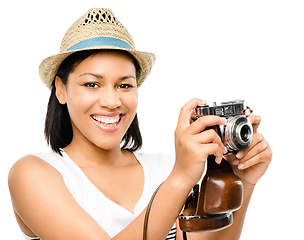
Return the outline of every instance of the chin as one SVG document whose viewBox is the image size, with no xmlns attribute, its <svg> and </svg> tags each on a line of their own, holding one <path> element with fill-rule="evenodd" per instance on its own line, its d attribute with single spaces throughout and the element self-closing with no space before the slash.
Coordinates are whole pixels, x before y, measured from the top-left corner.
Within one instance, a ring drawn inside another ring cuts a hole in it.
<svg viewBox="0 0 304 240">
<path fill-rule="evenodd" d="M 99 148 L 103 150 L 109 151 L 112 150 L 120 148 L 121 145 L 120 144 L 121 140 L 117 141 L 113 141 L 113 138 L 111 142 L 111 140 L 106 141 L 108 140 L 103 139 L 103 141 L 93 142 L 92 143 Z"/>
</svg>

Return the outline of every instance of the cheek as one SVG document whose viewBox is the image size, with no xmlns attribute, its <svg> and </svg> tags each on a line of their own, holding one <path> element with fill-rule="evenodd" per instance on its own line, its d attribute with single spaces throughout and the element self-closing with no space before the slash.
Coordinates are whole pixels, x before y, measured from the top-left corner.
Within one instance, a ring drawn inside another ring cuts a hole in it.
<svg viewBox="0 0 304 240">
<path fill-rule="evenodd" d="M 135 112 L 137 111 L 138 101 L 138 95 L 137 91 L 133 93 L 128 96 L 124 96 L 124 98 L 122 100 L 125 105 L 126 106 L 127 106 L 130 111 L 134 111 Z"/>
<path fill-rule="evenodd" d="M 89 109 L 93 106 L 94 102 L 91 95 L 91 97 L 85 95 L 80 92 L 74 91 L 70 91 L 67 95 L 67 105 L 70 115 L 72 121 L 76 121 L 77 118 L 81 118 L 88 110 Z"/>
</svg>

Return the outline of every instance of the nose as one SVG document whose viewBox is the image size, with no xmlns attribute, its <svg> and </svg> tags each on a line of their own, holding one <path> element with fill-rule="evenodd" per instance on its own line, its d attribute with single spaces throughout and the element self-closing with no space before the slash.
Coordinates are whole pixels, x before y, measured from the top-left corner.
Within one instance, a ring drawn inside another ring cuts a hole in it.
<svg viewBox="0 0 304 240">
<path fill-rule="evenodd" d="M 111 109 L 115 109 L 121 106 L 121 102 L 120 95 L 114 88 L 110 87 L 105 87 L 101 93 L 99 98 L 99 102 L 101 106 L 107 108 Z"/>
</svg>

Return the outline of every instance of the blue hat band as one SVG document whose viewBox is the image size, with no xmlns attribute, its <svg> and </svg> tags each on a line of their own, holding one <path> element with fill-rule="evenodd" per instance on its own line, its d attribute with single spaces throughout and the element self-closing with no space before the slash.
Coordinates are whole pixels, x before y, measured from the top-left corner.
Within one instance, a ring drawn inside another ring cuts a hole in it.
<svg viewBox="0 0 304 240">
<path fill-rule="evenodd" d="M 90 47 L 99 46 L 112 46 L 126 49 L 130 49 L 133 50 L 133 47 L 129 44 L 119 39 L 114 38 L 110 37 L 97 37 L 95 38 L 87 39 L 76 44 L 71 47 L 66 51 L 69 51 L 78 50 Z"/>
</svg>

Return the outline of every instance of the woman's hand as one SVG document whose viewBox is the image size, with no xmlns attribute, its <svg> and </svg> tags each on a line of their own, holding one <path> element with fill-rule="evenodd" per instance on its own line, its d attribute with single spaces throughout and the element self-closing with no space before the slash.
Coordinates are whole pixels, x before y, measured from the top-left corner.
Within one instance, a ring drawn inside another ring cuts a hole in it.
<svg viewBox="0 0 304 240">
<path fill-rule="evenodd" d="M 194 122 L 190 124 L 191 113 L 196 106 L 206 104 L 206 102 L 198 99 L 192 99 L 181 109 L 175 133 L 175 140 L 176 162 L 172 173 L 176 174 L 175 176 L 180 179 L 179 183 L 191 188 L 199 181 L 204 171 L 205 166 L 205 162 L 208 156 L 214 154 L 216 157 L 216 162 L 220 163 L 223 156 L 227 151 L 217 133 L 212 129 L 205 129 L 208 127 L 225 124 L 226 120 L 227 119 L 216 116 L 207 116 L 199 118 Z"/>
<path fill-rule="evenodd" d="M 255 115 L 251 115 L 249 118 L 252 124 L 253 128 L 253 139 L 251 145 L 247 149 L 238 151 L 236 155 L 230 155 L 226 157 L 228 161 L 231 165 L 236 175 L 240 177 L 245 187 L 253 187 L 264 174 L 266 171 L 271 161 L 272 157 L 272 151 L 268 143 L 264 138 L 262 134 L 258 133 L 257 130 L 260 124 L 261 120 L 259 116 Z"/>
</svg>

